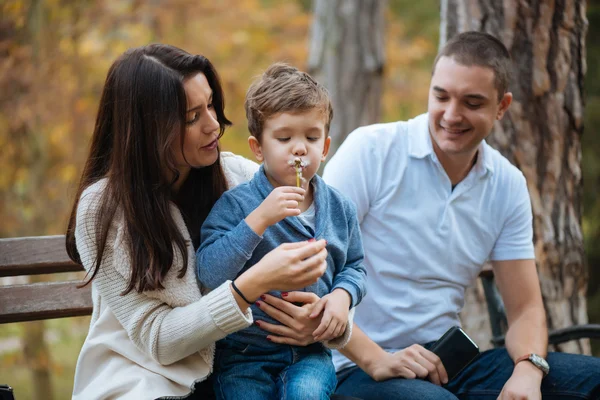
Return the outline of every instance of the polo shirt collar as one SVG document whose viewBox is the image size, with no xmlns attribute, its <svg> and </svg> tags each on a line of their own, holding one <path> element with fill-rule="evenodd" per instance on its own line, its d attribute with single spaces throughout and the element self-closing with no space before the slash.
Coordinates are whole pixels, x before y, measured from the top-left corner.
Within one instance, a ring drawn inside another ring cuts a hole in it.
<svg viewBox="0 0 600 400">
<path fill-rule="evenodd" d="M 424 158 L 428 156 L 435 156 L 431 139 L 429 132 L 428 118 L 428 114 L 426 113 L 408 121 L 408 132 L 409 156 L 416 158 Z M 493 149 L 489 146 L 484 139 L 479 146 L 477 160 L 475 167 L 481 175 L 488 172 L 492 175 L 494 170 L 492 158 L 490 153 Z"/>
</svg>

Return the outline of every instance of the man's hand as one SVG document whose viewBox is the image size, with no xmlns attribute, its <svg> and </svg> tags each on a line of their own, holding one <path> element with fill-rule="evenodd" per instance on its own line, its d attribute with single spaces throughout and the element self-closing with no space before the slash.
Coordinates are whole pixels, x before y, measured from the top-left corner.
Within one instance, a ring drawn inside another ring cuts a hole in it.
<svg viewBox="0 0 600 400">
<path fill-rule="evenodd" d="M 383 381 L 391 378 L 422 379 L 428 379 L 433 383 L 440 386 L 447 383 L 448 379 L 446 371 L 441 361 L 437 355 L 421 346 L 415 344 L 409 347 L 392 354 L 386 353 L 380 359 L 370 363 L 366 371 L 375 381 Z"/>
<path fill-rule="evenodd" d="M 543 372 L 527 361 L 522 361 L 516 365 L 510 378 L 506 383 L 498 399 L 501 400 L 541 400 L 541 381 L 543 377 Z"/>
<path fill-rule="evenodd" d="M 314 341 L 322 341 L 335 339 L 343 334 L 347 326 L 349 310 L 351 302 L 351 298 L 347 291 L 340 289 L 336 289 L 328 295 L 323 296 L 319 302 L 314 307 L 310 315 L 311 318 L 317 318 L 323 312 L 320 324 L 313 333 Z"/>
<path fill-rule="evenodd" d="M 305 190 L 301 188 L 289 186 L 282 186 L 274 189 L 260 205 L 251 213 L 245 218 L 246 222 L 257 235 L 262 235 L 269 226 L 273 225 L 287 217 L 292 216 L 296 216 L 300 214 L 299 203 L 304 200 Z"/>
</svg>

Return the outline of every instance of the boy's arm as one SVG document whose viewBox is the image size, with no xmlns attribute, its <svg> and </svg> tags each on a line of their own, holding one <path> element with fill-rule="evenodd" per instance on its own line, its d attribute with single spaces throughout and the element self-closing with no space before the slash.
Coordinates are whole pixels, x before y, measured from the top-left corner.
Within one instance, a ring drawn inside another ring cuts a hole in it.
<svg viewBox="0 0 600 400">
<path fill-rule="evenodd" d="M 354 307 L 360 303 L 362 299 L 366 294 L 366 269 L 363 263 L 364 259 L 364 253 L 361 234 L 355 207 L 352 203 L 348 202 L 346 207 L 348 214 L 348 229 L 349 233 L 346 263 L 340 270 L 336 272 L 333 282 L 332 292 L 336 289 L 343 289 L 350 295 L 351 301 L 350 308 Z"/>
<path fill-rule="evenodd" d="M 196 253 L 196 268 L 197 276 L 203 286 L 209 289 L 214 289 L 226 281 L 235 279 L 241 271 L 246 262 L 251 258 L 253 252 L 263 237 L 254 232 L 244 220 L 245 216 L 243 210 L 231 195 L 226 192 L 216 203 L 202 226 L 201 235 L 201 244 Z"/>
</svg>

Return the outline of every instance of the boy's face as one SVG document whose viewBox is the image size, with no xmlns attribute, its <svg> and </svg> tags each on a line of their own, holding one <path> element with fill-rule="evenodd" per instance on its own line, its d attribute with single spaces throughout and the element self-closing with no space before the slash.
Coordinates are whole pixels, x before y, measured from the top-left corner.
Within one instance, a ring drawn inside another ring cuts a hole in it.
<svg viewBox="0 0 600 400">
<path fill-rule="evenodd" d="M 302 173 L 303 178 L 302 187 L 307 188 L 307 183 L 316 173 L 321 162 L 325 160 L 330 144 L 331 139 L 326 137 L 325 124 L 325 115 L 317 108 L 307 111 L 294 113 L 288 112 L 279 113 L 272 116 L 265 121 L 260 144 L 255 137 L 249 137 L 249 144 L 259 162 L 263 162 L 267 176 L 274 187 L 285 186 L 296 186 L 296 170 L 293 163 L 294 158 L 301 158 L 304 165 Z"/>
<path fill-rule="evenodd" d="M 431 80 L 428 105 L 429 128 L 434 148 L 440 157 L 439 151 L 449 158 L 463 157 L 467 159 L 474 156 L 481 141 L 488 136 L 492 129 L 495 121 L 501 119 L 511 102 L 512 94 L 507 92 L 498 103 L 498 95 L 494 79 L 494 71 L 490 68 L 478 66 L 465 66 L 448 57 L 440 57 Z"/>
</svg>

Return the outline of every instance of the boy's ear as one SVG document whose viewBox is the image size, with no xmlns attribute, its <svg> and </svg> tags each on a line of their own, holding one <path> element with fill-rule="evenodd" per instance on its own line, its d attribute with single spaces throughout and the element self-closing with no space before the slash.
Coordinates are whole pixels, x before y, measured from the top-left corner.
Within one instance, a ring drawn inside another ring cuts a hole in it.
<svg viewBox="0 0 600 400">
<path fill-rule="evenodd" d="M 260 144 L 256 137 L 253 136 L 249 136 L 248 140 L 249 146 L 251 150 L 254 154 L 257 160 L 257 161 L 261 162 L 265 161 L 262 153 L 262 149 Z"/>
<path fill-rule="evenodd" d="M 322 156 L 321 161 L 324 162 L 326 158 L 330 148 L 331 141 L 331 137 L 329 135 L 325 140 L 324 145 L 323 152 Z"/>
</svg>

